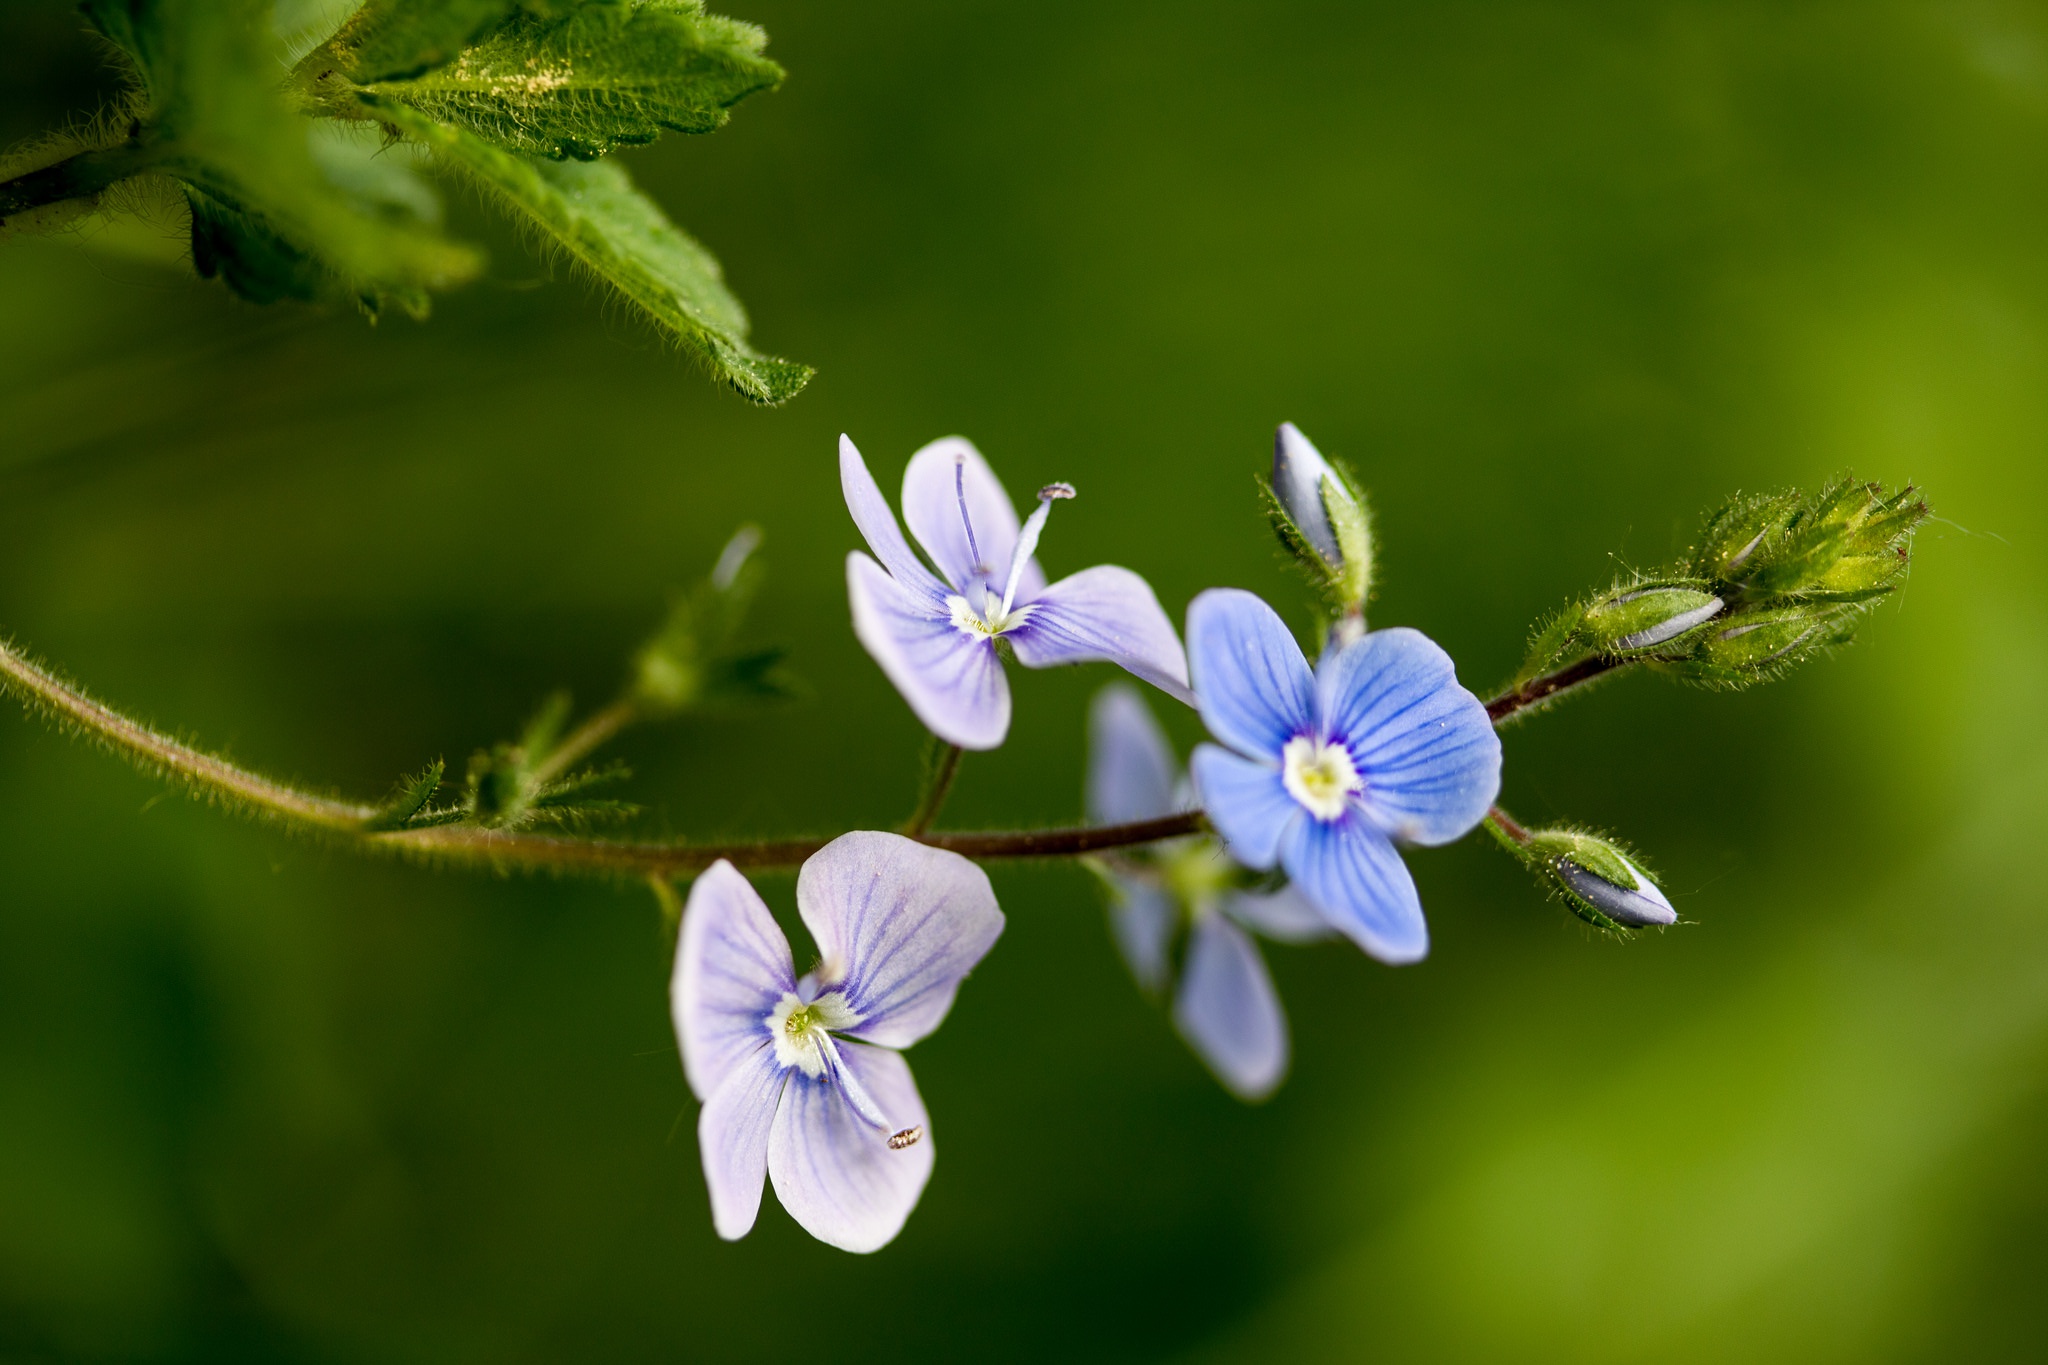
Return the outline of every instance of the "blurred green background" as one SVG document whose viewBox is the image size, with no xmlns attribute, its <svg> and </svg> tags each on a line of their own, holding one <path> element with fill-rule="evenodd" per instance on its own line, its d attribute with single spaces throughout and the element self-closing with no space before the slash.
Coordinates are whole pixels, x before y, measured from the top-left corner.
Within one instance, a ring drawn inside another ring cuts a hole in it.
<svg viewBox="0 0 2048 1365">
<path fill-rule="evenodd" d="M 492 273 L 421 324 L 248 307 L 110 240 L 0 247 L 0 624 L 111 699 L 264 768 L 372 797 L 437 753 L 459 764 L 562 684 L 599 703 L 673 586 L 700 575 L 735 524 L 762 521 L 773 577 L 754 629 L 789 644 L 816 697 L 797 709 L 636 733 L 623 746 L 650 829 L 700 836 L 892 825 L 914 798 L 919 732 L 849 632 L 833 438 L 850 431 L 891 489 L 913 447 L 968 433 L 1017 489 L 1075 481 L 1043 547 L 1054 573 L 1110 559 L 1146 572 L 1172 612 L 1215 583 L 1293 601 L 1252 494 L 1283 417 L 1362 472 L 1380 512 L 1386 577 L 1374 620 L 1428 630 L 1482 691 L 1511 670 L 1531 619 L 1623 565 L 1664 559 L 1722 494 L 1855 473 L 1923 484 L 1938 507 L 1909 587 L 1843 656 L 1738 697 L 1636 677 L 1508 734 L 1507 801 L 1521 815 L 1605 824 L 1652 852 L 1688 926 L 1623 945 L 1588 935 L 1479 839 L 1412 857 L 1435 933 L 1429 962 L 1394 972 L 1338 947 L 1270 951 L 1295 1026 L 1295 1074 L 1264 1108 L 1230 1102 L 1124 978 L 1087 875 L 1069 866 L 992 870 L 1011 925 L 942 1031 L 912 1055 L 944 1156 L 903 1237 L 869 1259 L 815 1245 L 771 1201 L 744 1243 L 714 1239 L 666 1009 L 663 935 L 644 892 L 373 864 L 222 817 L 35 723 L 0 723 L 0 1359 L 139 1361 L 965 1360 L 2036 1361 L 2048 1347 L 2048 914 L 2039 880 L 2047 784 L 2048 8 L 2027 3 L 830 5 L 728 0 L 718 8 L 765 24 L 791 79 L 717 134 L 632 153 L 633 171 L 724 259 L 766 348 L 819 366 L 812 389 L 774 413 L 721 394 L 617 311 L 499 234 Z M 1017 675 L 1014 742 L 967 765 L 949 824 L 1061 821 L 1077 815 L 1091 670 Z M 91 111 L 107 80 L 62 0 L 0 7 L 0 141 Z"/>
</svg>

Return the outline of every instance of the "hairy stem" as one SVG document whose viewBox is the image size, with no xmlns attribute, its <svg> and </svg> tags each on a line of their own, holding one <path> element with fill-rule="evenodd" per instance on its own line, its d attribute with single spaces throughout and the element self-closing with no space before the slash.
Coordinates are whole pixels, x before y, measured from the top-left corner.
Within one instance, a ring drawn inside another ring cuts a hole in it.
<svg viewBox="0 0 2048 1365">
<path fill-rule="evenodd" d="M 1513 852 L 1527 845 L 1532 837 L 1528 830 L 1517 822 L 1503 807 L 1496 805 L 1489 810 L 1484 822 L 1490 833 Z"/>
<path fill-rule="evenodd" d="M 710 844 L 591 840 L 457 824 L 393 830 L 374 829 L 382 808 L 303 791 L 204 752 L 116 712 L 34 662 L 9 643 L 0 643 L 0 684 L 33 706 L 151 772 L 250 813 L 369 852 L 391 853 L 431 862 L 514 871 L 545 871 L 617 878 L 670 876 L 697 872 L 723 858 L 744 869 L 794 868 L 830 841 L 820 837 Z M 1067 857 L 1188 835 L 1204 827 L 1199 812 L 1121 825 L 1021 831 L 921 834 L 921 842 L 980 859 Z M 579 743 L 584 754 L 633 717 L 605 717 L 617 707 L 598 713 L 563 744 Z"/>
<path fill-rule="evenodd" d="M 131 141 L 105 150 L 83 152 L 0 184 L 0 227 L 10 218 L 44 206 L 70 200 L 92 198 L 117 182 L 148 170 L 155 160 L 149 149 Z"/>
<path fill-rule="evenodd" d="M 923 835 L 930 827 L 943 807 L 958 772 L 965 751 L 960 746 L 948 744 L 944 748 L 932 770 L 931 776 L 919 805 L 902 830 L 905 835 L 915 838 Z"/>
<path fill-rule="evenodd" d="M 532 771 L 531 779 L 536 787 L 557 779 L 568 769 L 643 717 L 638 704 L 630 696 L 619 699 L 592 715 L 558 743 Z"/>
<path fill-rule="evenodd" d="M 1640 660 L 1594 655 L 1556 672 L 1532 679 L 1487 702 L 1486 707 L 1489 717 L 1496 725 L 1523 710 L 1543 703 L 1570 689 Z"/>
</svg>

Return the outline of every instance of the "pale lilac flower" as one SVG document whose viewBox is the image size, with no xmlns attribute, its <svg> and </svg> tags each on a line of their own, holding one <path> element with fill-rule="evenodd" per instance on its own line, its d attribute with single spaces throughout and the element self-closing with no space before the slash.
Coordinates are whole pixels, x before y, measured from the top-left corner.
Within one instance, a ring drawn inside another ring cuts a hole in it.
<svg viewBox="0 0 2048 1365">
<path fill-rule="evenodd" d="M 916 452 L 904 474 L 902 506 L 910 531 L 940 572 L 936 575 L 914 554 L 856 448 L 842 435 L 839 468 L 846 503 L 875 557 L 853 551 L 848 557 L 848 581 L 856 634 L 920 719 L 940 738 L 967 749 L 994 749 L 1007 734 L 1012 705 L 998 650 L 999 640 L 1028 668 L 1102 660 L 1116 665 L 1190 703 L 1185 653 L 1170 621 L 1146 581 L 1126 568 L 1105 565 L 1087 569 L 1049 585 L 1033 557 L 1053 501 L 1075 495 L 1071 486 L 1056 483 L 1040 490 L 1038 506 L 1020 527 L 1012 502 L 980 454 L 962 437 L 943 438 Z"/>
<path fill-rule="evenodd" d="M 1173 973 L 1170 958 L 1176 935 L 1185 926 L 1185 949 L 1174 993 L 1173 1018 L 1183 1037 L 1227 1088 L 1244 1100 L 1262 1100 L 1276 1088 L 1288 1067 L 1290 1049 L 1286 1018 L 1252 933 L 1292 944 L 1322 939 L 1331 932 L 1319 911 L 1288 887 L 1262 892 L 1242 886 L 1244 876 L 1209 837 L 1198 836 L 1105 856 L 1098 863 L 1113 892 L 1109 918 L 1113 935 L 1137 981 L 1148 993 L 1163 994 Z M 1114 683 L 1098 693 L 1092 707 L 1088 803 L 1091 820 L 1109 825 L 1150 819 L 1187 809 L 1192 801 L 1166 738 L 1135 688 Z"/>
<path fill-rule="evenodd" d="M 820 950 L 817 966 L 798 977 L 788 942 L 751 884 L 723 859 L 696 879 L 685 910 L 671 990 L 673 1015 L 688 1081 L 701 1102 L 699 1141 L 716 1231 L 727 1240 L 744 1236 L 755 1223 L 765 1175 L 790 1215 L 816 1238 L 851 1252 L 875 1251 L 896 1236 L 929 1179 L 934 1152 L 929 1119 L 901 1050 L 931 1033 L 946 1016 L 960 981 L 992 946 L 1005 924 L 985 874 L 965 858 L 888 833 L 852 832 L 835 840 L 804 863 L 797 882 L 798 911 Z"/>
<path fill-rule="evenodd" d="M 1502 750 L 1482 703 L 1456 681 L 1454 665 L 1441 648 L 1413 629 L 1381 630 L 1326 653 L 1314 671 L 1278 615 L 1258 597 L 1238 589 L 1213 589 L 1198 596 L 1189 608 L 1188 635 L 1198 709 L 1217 744 L 1197 747 L 1191 766 L 1207 817 L 1239 861 L 1256 870 L 1279 866 L 1331 924 L 1384 962 L 1408 963 L 1425 957 L 1429 941 L 1419 898 L 1395 844 L 1441 845 L 1461 837 L 1483 818 L 1498 792 Z"/>
</svg>

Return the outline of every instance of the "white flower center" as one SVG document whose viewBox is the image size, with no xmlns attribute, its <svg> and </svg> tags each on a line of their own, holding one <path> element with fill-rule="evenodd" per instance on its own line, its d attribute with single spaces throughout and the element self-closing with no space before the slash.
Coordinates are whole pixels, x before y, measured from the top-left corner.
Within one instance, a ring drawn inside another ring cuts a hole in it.
<svg viewBox="0 0 2048 1365">
<path fill-rule="evenodd" d="M 858 1024 L 863 1017 L 848 1006 L 842 993 L 833 991 L 807 1003 L 794 992 L 785 992 L 764 1022 L 774 1046 L 778 1063 L 787 1068 L 797 1068 L 816 1080 L 825 1073 L 826 1065 L 821 1038 L 827 1030 L 848 1028 Z"/>
<path fill-rule="evenodd" d="M 1318 820 L 1333 822 L 1343 814 L 1351 797 L 1363 789 L 1364 784 L 1347 749 L 1343 746 L 1302 735 L 1289 740 L 1283 750 L 1283 783 L 1289 793 Z"/>
<path fill-rule="evenodd" d="M 947 600 L 953 626 L 964 633 L 978 638 L 991 639 L 1022 623 L 1033 610 L 1030 606 L 1014 607 L 1005 612 L 990 592 L 987 612 L 977 612 L 966 597 L 958 594 L 950 595 Z"/>
</svg>

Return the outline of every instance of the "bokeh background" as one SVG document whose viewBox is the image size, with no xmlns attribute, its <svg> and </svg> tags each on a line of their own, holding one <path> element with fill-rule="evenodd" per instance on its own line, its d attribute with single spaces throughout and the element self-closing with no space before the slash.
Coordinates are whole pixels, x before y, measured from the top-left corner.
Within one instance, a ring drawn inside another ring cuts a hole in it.
<svg viewBox="0 0 2048 1365">
<path fill-rule="evenodd" d="M 1043 545 L 1055 573 L 1110 559 L 1146 572 L 1172 611 L 1216 583 L 1294 600 L 1252 496 L 1275 422 L 1290 418 L 1362 472 L 1380 512 L 1386 575 L 1374 620 L 1428 630 L 1481 691 L 1510 672 L 1532 619 L 1617 568 L 1667 558 L 1719 496 L 1837 473 L 1922 483 L 1937 506 L 1910 585 L 1841 657 L 1736 697 L 1635 676 L 1508 735 L 1507 802 L 1524 817 L 1600 823 L 1648 849 L 1688 924 L 1623 945 L 1588 934 L 1481 840 L 1412 857 L 1435 930 L 1430 961 L 1395 972 L 1338 947 L 1270 951 L 1295 1026 L 1295 1073 L 1263 1108 L 1228 1100 L 1123 976 L 1087 875 L 1068 866 L 992 870 L 1011 926 L 942 1031 L 912 1054 L 944 1155 L 901 1240 L 868 1259 L 813 1244 L 773 1204 L 739 1245 L 712 1236 L 664 997 L 666 945 L 644 891 L 373 864 L 223 817 L 32 721 L 0 723 L 0 1359 L 11 1361 L 773 1361 L 813 1353 L 895 1360 L 2036 1361 L 2048 1336 L 2048 911 L 2041 888 L 2047 780 L 2048 7 L 2026 3 L 828 4 L 724 0 L 768 29 L 791 78 L 716 134 L 631 153 L 634 172 L 724 259 L 768 349 L 818 365 L 814 387 L 779 412 L 746 407 L 457 198 L 495 268 L 424 324 L 242 305 L 160 261 L 166 231 L 0 247 L 0 623 L 113 700 L 265 768 L 370 797 L 435 754 L 460 764 L 561 685 L 600 703 L 673 586 L 698 577 L 739 522 L 764 524 L 772 577 L 754 632 L 786 643 L 815 695 L 794 709 L 639 732 L 622 744 L 649 829 L 700 837 L 894 824 L 915 796 L 919 731 L 849 633 L 833 438 L 852 432 L 888 487 L 923 440 L 966 432 L 1019 489 L 1075 481 Z M 1076 817 L 1093 670 L 1020 675 L 1012 744 L 969 763 L 947 821 L 961 827 Z M 91 111 L 107 79 L 62 0 L 14 0 L 0 10 L 0 141 Z"/>
</svg>

